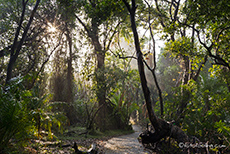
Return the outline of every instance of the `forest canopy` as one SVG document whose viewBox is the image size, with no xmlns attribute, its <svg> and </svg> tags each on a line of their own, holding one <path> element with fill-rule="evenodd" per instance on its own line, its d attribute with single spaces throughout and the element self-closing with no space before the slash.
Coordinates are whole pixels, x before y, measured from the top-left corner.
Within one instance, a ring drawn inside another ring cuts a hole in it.
<svg viewBox="0 0 230 154">
<path fill-rule="evenodd" d="M 230 28 L 230 6 L 228 0 L 187 0 L 183 1 L 177 0 L 56 0 L 0 0 L 0 123 L 0 153 L 7 153 L 15 143 L 19 147 L 29 147 L 29 140 L 44 138 L 43 132 L 47 133 L 46 140 L 53 140 L 56 134 L 62 134 L 71 126 L 83 126 L 89 133 L 97 131 L 104 132 L 114 130 L 132 130 L 130 118 L 140 125 L 151 124 L 154 130 L 153 137 L 147 139 L 142 137 L 142 141 L 147 140 L 152 145 L 164 141 L 171 144 L 177 151 L 182 152 L 183 148 L 178 148 L 179 142 L 189 142 L 196 139 L 205 143 L 225 145 L 225 148 L 210 148 L 208 152 L 229 152 L 230 140 Z M 167 149 L 155 146 L 154 151 Z"/>
</svg>

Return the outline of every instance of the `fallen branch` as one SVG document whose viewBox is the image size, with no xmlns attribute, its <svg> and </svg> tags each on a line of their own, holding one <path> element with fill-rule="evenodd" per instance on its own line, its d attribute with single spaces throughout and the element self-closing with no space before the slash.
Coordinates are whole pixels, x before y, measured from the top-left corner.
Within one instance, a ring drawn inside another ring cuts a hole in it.
<svg viewBox="0 0 230 154">
<path fill-rule="evenodd" d="M 91 148 L 87 151 L 86 152 L 84 151 L 79 150 L 77 145 L 75 141 L 74 144 L 73 148 L 75 149 L 75 153 L 78 154 L 97 154 L 98 152 L 97 153 L 96 145 L 94 144 L 91 145 Z"/>
</svg>

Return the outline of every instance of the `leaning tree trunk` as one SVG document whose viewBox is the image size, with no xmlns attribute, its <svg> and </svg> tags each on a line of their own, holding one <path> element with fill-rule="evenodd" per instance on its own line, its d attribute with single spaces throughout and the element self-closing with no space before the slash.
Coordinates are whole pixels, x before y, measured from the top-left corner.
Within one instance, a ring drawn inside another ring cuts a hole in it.
<svg viewBox="0 0 230 154">
<path fill-rule="evenodd" d="M 135 45 L 136 53 L 138 64 L 138 68 L 141 81 L 141 83 L 144 95 L 146 106 L 148 111 L 148 115 L 151 123 L 155 130 L 155 132 L 151 134 L 151 143 L 152 143 L 156 142 L 165 137 L 169 136 L 173 138 L 178 142 L 184 142 L 188 141 L 188 136 L 177 126 L 158 118 L 154 112 L 151 101 L 150 92 L 148 87 L 144 69 L 143 56 L 142 52 L 141 52 L 139 39 L 136 27 L 135 19 L 135 15 L 136 7 L 135 0 L 132 0 L 132 6 L 130 6 L 126 0 L 123 0 L 130 14 L 131 22 L 131 26 L 133 33 Z"/>
<path fill-rule="evenodd" d="M 20 53 L 23 43 L 27 36 L 28 30 L 29 32 L 30 25 L 31 25 L 36 11 L 39 5 L 40 1 L 41 0 L 37 0 L 35 5 L 30 15 L 29 21 L 28 22 L 25 28 L 24 29 L 24 33 L 23 31 L 22 37 L 19 42 L 19 44 L 17 44 L 20 33 L 21 30 L 23 26 L 22 26 L 24 19 L 25 12 L 26 10 L 26 6 L 28 1 L 26 2 L 23 1 L 22 6 L 23 6 L 22 11 L 22 12 L 19 25 L 16 31 L 15 35 L 14 42 L 11 48 L 11 52 L 10 59 L 8 64 L 7 71 L 6 83 L 7 85 L 12 77 L 13 68 Z"/>
</svg>

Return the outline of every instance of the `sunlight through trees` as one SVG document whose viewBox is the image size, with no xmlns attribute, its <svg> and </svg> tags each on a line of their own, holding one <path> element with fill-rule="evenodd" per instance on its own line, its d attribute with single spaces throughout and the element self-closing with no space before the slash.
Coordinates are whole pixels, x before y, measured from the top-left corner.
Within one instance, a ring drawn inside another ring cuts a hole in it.
<svg viewBox="0 0 230 154">
<path fill-rule="evenodd" d="M 169 1 L 165 0 L 45 0 L 0 0 L 0 153 L 26 153 L 31 150 L 41 153 L 58 153 L 62 150 L 68 153 L 74 152 L 72 141 L 76 142 L 75 151 L 78 143 L 83 142 L 86 147 L 91 141 L 97 142 L 91 138 L 98 138 L 109 135 L 113 136 L 120 131 L 124 133 L 132 132 L 132 124 L 136 124 L 147 128 L 137 138 L 143 146 L 156 153 L 197 153 L 202 151 L 208 153 L 229 153 L 230 139 L 230 43 L 230 8 L 228 0 L 188 0 L 184 1 L 176 0 Z M 186 147 L 184 142 L 194 144 L 198 143 L 224 146 L 202 148 Z M 182 149 L 179 145 L 183 145 Z"/>
</svg>

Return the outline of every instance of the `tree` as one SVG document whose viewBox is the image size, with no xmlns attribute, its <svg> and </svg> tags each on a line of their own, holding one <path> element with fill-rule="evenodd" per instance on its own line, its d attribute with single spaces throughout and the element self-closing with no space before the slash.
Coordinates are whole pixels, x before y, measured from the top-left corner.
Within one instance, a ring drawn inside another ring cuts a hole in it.
<svg viewBox="0 0 230 154">
<path fill-rule="evenodd" d="M 199 89 L 203 96 L 208 95 L 207 99 L 201 101 L 201 98 L 197 92 L 197 86 L 202 83 L 201 74 L 203 69 L 208 66 L 207 64 L 210 56 L 214 61 L 215 65 L 213 70 L 215 77 L 219 76 L 221 68 L 225 71 L 222 72 L 222 78 L 225 82 L 229 81 L 229 78 L 225 76 L 228 69 L 228 53 L 222 51 L 228 51 L 228 44 L 225 44 L 223 40 L 228 40 L 228 30 L 228 26 L 221 22 L 227 20 L 222 14 L 229 15 L 224 8 L 223 11 L 215 11 L 209 8 L 216 8 L 214 2 L 188 1 L 183 2 L 181 1 L 162 1 L 156 0 L 155 3 L 156 8 L 153 7 L 152 12 L 152 20 L 153 18 L 152 26 L 163 31 L 163 37 L 167 42 L 164 51 L 167 59 L 169 56 L 176 59 L 182 73 L 177 83 L 175 90 L 173 98 L 168 101 L 165 101 L 166 111 L 170 113 L 164 115 L 169 115 L 168 119 L 176 119 L 176 125 L 182 125 L 180 126 L 188 125 L 192 122 L 187 120 L 193 115 L 192 111 L 197 110 L 192 107 L 197 107 L 194 102 L 199 102 L 201 106 L 207 105 L 215 96 L 215 102 L 221 102 L 227 106 L 226 102 L 230 99 L 226 94 L 226 89 L 219 85 L 218 87 L 222 94 L 218 94 L 212 97 L 210 92 L 202 92 L 204 89 Z M 214 115 L 215 119 L 212 124 L 224 131 L 228 131 L 222 125 L 229 125 L 221 122 L 220 117 Z M 214 16 L 210 17 L 215 19 L 218 24 L 211 25 L 213 20 L 208 17 L 210 14 Z M 203 117 L 208 118 L 212 118 L 200 112 L 200 121 Z M 155 129 L 156 129 L 153 123 L 157 123 L 157 117 L 150 120 Z M 221 5 L 226 5 L 226 1 L 220 1 Z M 155 142 L 155 138 L 151 138 L 149 142 Z M 135 10 L 135 5 L 128 10 Z M 144 93 L 149 94 L 148 90 L 144 89 Z M 215 105 L 213 105 L 215 112 L 217 111 Z M 206 2 L 211 7 L 206 7 Z M 198 9 L 202 13 L 196 13 Z M 140 47 L 137 47 L 136 51 L 139 51 Z M 171 109 L 169 103 L 173 104 Z M 149 117 L 154 116 L 153 112 Z M 219 36 L 224 37 L 219 40 Z M 144 78 L 141 82 L 145 83 Z M 191 10 L 195 4 L 194 10 Z M 213 113 L 211 109 L 208 112 Z M 153 110 L 149 107 L 150 112 Z M 215 43 L 217 47 L 213 47 Z M 218 126 L 214 124 L 218 122 Z M 199 132 L 203 132 L 200 128 Z M 211 134 L 216 137 L 213 132 Z M 144 133 L 142 137 L 146 137 Z M 134 32 L 134 37 L 137 36 Z M 190 133 L 193 131 L 186 131 Z M 217 131 L 216 133 L 221 136 Z M 205 15 L 208 18 L 204 18 Z"/>
<path fill-rule="evenodd" d="M 41 7 L 35 12 L 33 19 L 36 22 L 32 22 L 23 42 L 21 48 L 19 53 L 18 51 L 18 57 L 14 64 L 14 69 L 12 71 L 13 76 L 17 76 L 19 75 L 23 76 L 27 76 L 27 81 L 26 79 L 25 85 L 28 89 L 32 88 L 39 77 L 44 71 L 45 66 L 48 62 L 50 58 L 60 44 L 61 40 L 61 33 L 57 34 L 57 37 L 53 38 L 54 34 L 50 30 L 51 23 L 54 21 L 55 15 L 53 4 L 47 1 L 45 1 L 39 4 L 43 7 Z M 13 25 L 17 25 L 19 21 L 17 20 L 21 14 L 17 14 L 16 12 L 20 12 L 22 10 L 20 1 L 15 1 L 15 3 L 11 2 L 7 3 L 3 3 L 5 6 L 10 5 L 8 10 L 9 14 L 9 18 L 11 22 L 7 25 L 4 26 L 5 31 L 2 32 L 1 35 L 3 38 L 1 43 L 2 49 L 0 52 L 0 56 L 2 61 L 1 78 L 7 78 L 7 66 L 10 64 L 6 64 L 6 60 L 10 57 L 11 48 L 13 47 L 13 43 L 11 40 L 15 38 L 15 34 L 17 29 L 13 28 L 9 28 Z M 23 30 L 22 30 L 26 23 L 26 21 L 30 19 L 30 12 L 26 11 L 21 31 L 18 37 L 21 38 Z M 28 1 L 26 7 L 27 10 L 34 5 L 34 2 Z M 16 41 L 16 47 L 18 47 L 20 40 Z M 3 15 L 3 21 L 6 22 L 7 20 Z M 18 11 L 12 11 L 18 9 Z M 17 57 L 16 55 L 11 57 Z M 3 82 L 0 83 L 3 84 Z"/>
<path fill-rule="evenodd" d="M 1 75 L 6 78 L 6 83 L 4 87 L 2 81 L 0 82 L 1 99 L 0 97 L 1 113 L 0 117 L 1 121 L 1 142 L 0 151 L 4 153 L 9 153 L 5 151 L 1 151 L 8 148 L 8 145 L 18 139 L 17 145 L 29 140 L 28 138 L 33 137 L 37 132 L 38 136 L 41 128 L 49 130 L 49 138 L 51 135 L 51 126 L 55 123 L 60 126 L 60 121 L 51 116 L 47 119 L 45 119 L 44 114 L 46 118 L 48 113 L 50 115 L 51 106 L 48 107 L 48 96 L 44 82 L 42 82 L 47 80 L 47 73 L 44 73 L 44 68 L 53 53 L 59 45 L 60 37 L 56 42 L 52 43 L 52 38 L 51 40 L 48 21 L 54 20 L 53 10 L 49 8 L 50 3 L 35 1 L 24 0 L 22 1 L 9 1 L 1 3 L 1 7 L 8 6 L 7 17 L 1 12 L 4 18 L 1 18 L 2 21 L 10 20 L 9 24 L 5 31 L 1 31 L 2 40 L 0 45 L 4 47 L 1 51 L 1 56 L 2 66 L 8 65 L 7 72 L 5 69 L 1 69 Z M 43 124 L 43 120 L 47 121 Z M 51 11 L 48 13 L 44 11 Z M 9 64 L 7 62 L 9 58 Z"/>
<path fill-rule="evenodd" d="M 78 11 L 85 17 L 86 22 L 82 21 L 80 14 L 76 16 L 76 20 L 77 19 L 84 29 L 86 34 L 93 46 L 94 52 L 96 59 L 95 75 L 96 93 L 98 104 L 101 108 L 98 114 L 98 127 L 103 131 L 108 128 L 108 125 L 111 125 L 109 121 L 107 121 L 110 111 L 108 103 L 106 103 L 106 94 L 107 88 L 105 80 L 105 69 L 106 71 L 105 60 L 106 52 L 108 51 L 119 26 L 120 26 L 125 17 L 122 11 L 123 9 L 121 3 L 116 1 L 111 1 L 105 0 L 107 1 L 82 1 L 78 7 L 81 8 L 82 12 Z M 110 128 L 114 128 L 112 125 Z"/>
<path fill-rule="evenodd" d="M 220 76 L 223 76 L 224 79 L 229 90 L 230 90 L 229 82 L 229 78 L 225 74 L 229 74 L 230 67 L 229 62 L 229 44 L 225 41 L 229 40 L 229 34 L 230 30 L 229 23 L 229 7 L 226 0 L 221 0 L 217 2 L 212 0 L 213 1 L 195 1 L 197 2 L 189 1 L 187 2 L 184 8 L 184 12 L 188 15 L 187 22 L 178 20 L 179 23 L 186 26 L 186 27 L 191 29 L 196 32 L 197 39 L 202 46 L 203 46 L 205 50 L 205 54 L 213 60 L 213 64 L 220 66 L 219 69 L 222 70 Z M 190 9 L 190 11 L 187 10 Z"/>
<path fill-rule="evenodd" d="M 32 22 L 36 11 L 40 2 L 40 0 L 37 0 L 35 5 L 32 11 L 28 22 L 26 26 L 22 35 L 22 38 L 18 40 L 20 33 L 21 29 L 22 31 L 22 26 L 24 19 L 26 8 L 28 1 L 29 0 L 23 0 L 22 3 L 22 11 L 19 23 L 15 34 L 14 41 L 11 47 L 10 52 L 10 59 L 8 65 L 7 71 L 6 84 L 8 84 L 10 79 L 12 78 L 12 73 L 13 67 L 18 57 L 22 47 L 24 41 L 25 41 L 27 34 L 28 31 Z"/>
<path fill-rule="evenodd" d="M 75 29 L 76 25 L 74 24 L 75 20 L 75 3 L 72 1 L 64 1 L 60 0 L 58 1 L 57 2 L 58 8 L 57 8 L 60 15 L 60 20 L 62 27 L 61 31 L 64 33 L 65 37 L 64 39 L 65 43 L 64 55 L 66 58 L 67 64 L 67 68 L 64 67 L 64 69 L 67 69 L 66 74 L 62 74 L 57 74 L 57 79 L 62 80 L 63 76 L 64 75 L 65 78 L 62 83 L 64 87 L 64 89 L 55 89 L 58 91 L 63 91 L 62 100 L 63 101 L 67 102 L 67 104 L 64 109 L 66 113 L 71 125 L 76 123 L 78 121 L 75 115 L 75 112 L 73 106 L 74 99 L 73 88 L 73 82 L 74 78 L 73 73 L 73 64 L 75 49 L 73 45 L 74 41 L 74 37 L 73 30 Z M 59 60 L 58 58 L 60 58 L 58 54 L 57 53 L 57 60 Z M 60 84 L 58 80 L 57 82 L 53 84 Z M 56 66 L 59 67 L 58 65 L 56 62 Z M 65 82 L 67 83 L 65 87 Z M 63 69 L 62 67 L 59 69 Z M 59 101 L 61 100 L 57 100 L 55 101 Z M 58 52 L 61 53 L 61 52 L 62 51 Z"/>
<path fill-rule="evenodd" d="M 166 41 L 167 39 L 166 47 L 165 51 L 169 53 L 169 55 L 177 58 L 180 64 L 182 75 L 179 81 L 176 82 L 181 83 L 181 99 L 177 109 L 176 119 L 176 123 L 179 124 L 183 121 L 183 117 L 185 113 L 185 109 L 191 97 L 189 90 L 185 89 L 186 85 L 189 85 L 189 81 L 193 80 L 196 81 L 203 67 L 207 60 L 207 56 L 201 51 L 199 51 L 199 47 L 196 40 L 195 35 L 195 30 L 190 31 L 187 27 L 180 23 L 179 21 L 188 22 L 189 17 L 183 9 L 182 10 L 183 6 L 187 4 L 187 1 L 184 2 L 180 1 L 161 1 L 155 0 L 155 5 L 156 7 L 154 12 L 153 10 L 154 18 L 158 18 L 160 22 L 155 22 L 156 25 L 160 25 L 164 33 L 163 36 Z"/>
<path fill-rule="evenodd" d="M 153 109 L 151 104 L 152 102 L 150 96 L 150 92 L 148 87 L 144 69 L 143 56 L 142 52 L 141 51 L 139 39 L 136 26 L 135 20 L 135 16 L 136 8 L 137 8 L 135 0 L 132 0 L 132 3 L 130 7 L 130 5 L 127 1 L 123 0 L 123 1 L 127 8 L 130 14 L 131 25 L 133 33 L 136 51 L 137 60 L 138 64 L 138 68 L 142 87 L 143 93 L 144 93 L 145 101 L 147 108 L 150 121 L 154 128 L 155 132 L 150 135 L 152 140 L 151 139 L 151 143 L 154 143 L 167 136 L 170 136 L 175 139 L 179 142 L 184 142 L 188 141 L 188 137 L 178 126 L 170 124 L 163 120 L 158 118 L 155 113 Z M 145 138 L 145 133 L 143 136 L 141 135 L 142 138 Z"/>
</svg>

